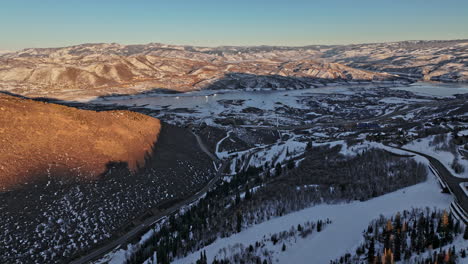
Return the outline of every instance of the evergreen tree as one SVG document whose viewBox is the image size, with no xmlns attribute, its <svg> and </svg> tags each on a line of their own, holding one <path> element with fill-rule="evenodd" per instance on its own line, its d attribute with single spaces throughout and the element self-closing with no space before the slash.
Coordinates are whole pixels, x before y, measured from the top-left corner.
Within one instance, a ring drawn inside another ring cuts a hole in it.
<svg viewBox="0 0 468 264">
<path fill-rule="evenodd" d="M 196 264 L 207 264 L 206 250 L 205 252 L 205 250 L 202 252 L 200 252 L 200 256 L 199 260 L 196 261 Z M 217 263 L 218 262 L 215 258 L 215 260 L 213 260 L 213 263 Z"/>
<path fill-rule="evenodd" d="M 200 257 L 196 262 L 196 264 L 203 264 L 203 254 L 204 253 L 200 252 Z"/>
<path fill-rule="evenodd" d="M 433 238 L 433 248 L 436 249 L 440 247 L 440 240 L 438 235 L 436 233 Z"/>
<path fill-rule="evenodd" d="M 242 227 L 242 214 L 240 210 L 238 211 L 237 212 L 237 224 L 236 228 L 237 232 L 240 232 Z"/>
<path fill-rule="evenodd" d="M 276 177 L 280 176 L 282 172 L 282 168 L 280 163 L 278 162 L 276 165 L 275 169 L 275 173 Z"/>
<path fill-rule="evenodd" d="M 357 248 L 356 251 L 356 255 L 359 256 L 360 256 L 365 253 L 364 248 L 361 246 Z"/>
<path fill-rule="evenodd" d="M 401 216 L 399 211 L 396 215 L 395 220 L 395 229 L 398 230 L 402 228 L 401 220 Z"/>
<path fill-rule="evenodd" d="M 240 199 L 240 194 L 238 193 L 236 193 L 235 202 L 236 205 L 239 205 L 240 203 L 241 197 Z"/>
<path fill-rule="evenodd" d="M 301 232 L 303 229 L 301 225 L 299 223 L 297 227 L 298 232 Z"/>
<path fill-rule="evenodd" d="M 372 238 L 370 243 L 369 245 L 367 258 L 369 263 L 373 263 L 374 262 L 375 254 L 375 243 L 373 238 Z"/>
<path fill-rule="evenodd" d="M 157 260 L 158 264 L 168 264 L 169 262 L 169 261 L 165 247 L 161 246 L 158 249 L 157 256 Z"/>
<path fill-rule="evenodd" d="M 401 259 L 401 234 L 399 233 L 397 233 L 395 237 L 394 246 L 394 260 L 396 261 L 400 261 Z"/>
<path fill-rule="evenodd" d="M 390 237 L 391 233 L 389 232 L 385 232 L 384 235 L 384 248 L 385 250 L 390 248 Z"/>
<path fill-rule="evenodd" d="M 309 141 L 306 146 L 305 150 L 308 151 L 312 150 L 312 141 Z"/>
<path fill-rule="evenodd" d="M 468 240 L 468 223 L 465 227 L 465 231 L 463 237 L 465 240 Z"/>
<path fill-rule="evenodd" d="M 319 220 L 317 222 L 317 232 L 321 232 L 322 228 L 322 222 L 323 221 Z"/>
<path fill-rule="evenodd" d="M 245 198 L 246 200 L 250 200 L 251 198 L 251 194 L 249 186 L 248 185 L 244 188 L 246 189 L 245 192 Z"/>
<path fill-rule="evenodd" d="M 254 248 L 252 244 L 250 245 L 249 246 L 248 251 L 251 252 L 255 251 L 254 250 Z"/>
</svg>

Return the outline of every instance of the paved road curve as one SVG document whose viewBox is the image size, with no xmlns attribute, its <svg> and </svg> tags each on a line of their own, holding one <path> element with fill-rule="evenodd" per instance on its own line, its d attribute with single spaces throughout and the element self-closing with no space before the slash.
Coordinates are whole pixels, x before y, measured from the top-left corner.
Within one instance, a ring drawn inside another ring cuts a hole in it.
<svg viewBox="0 0 468 264">
<path fill-rule="evenodd" d="M 468 182 L 468 179 L 464 178 L 460 178 L 453 175 L 451 173 L 440 161 L 426 154 L 404 148 L 397 147 L 393 147 L 404 151 L 414 153 L 418 155 L 422 156 L 429 160 L 433 168 L 454 197 L 458 204 L 464 211 L 468 213 L 468 197 L 462 189 L 463 188 L 459 185 L 464 182 Z"/>
<path fill-rule="evenodd" d="M 223 172 L 228 164 L 230 163 L 229 160 L 224 160 L 221 166 L 218 170 L 214 178 L 203 188 L 192 196 L 148 218 L 142 223 L 117 239 L 112 241 L 88 254 L 70 262 L 72 264 L 83 264 L 98 259 L 115 248 L 125 243 L 129 243 L 136 235 L 147 230 L 151 226 L 164 218 L 173 214 L 180 210 L 181 208 L 194 202 L 200 198 L 212 187 L 216 184 L 221 177 Z M 215 161 L 219 161 L 214 155 L 210 153 L 198 135 L 194 134 L 201 149 L 211 157 Z"/>
</svg>

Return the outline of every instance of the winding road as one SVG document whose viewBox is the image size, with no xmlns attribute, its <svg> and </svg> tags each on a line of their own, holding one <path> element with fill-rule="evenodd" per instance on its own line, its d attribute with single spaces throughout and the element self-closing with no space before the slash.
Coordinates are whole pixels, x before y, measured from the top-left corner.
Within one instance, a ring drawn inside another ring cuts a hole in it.
<svg viewBox="0 0 468 264">
<path fill-rule="evenodd" d="M 188 198 L 162 211 L 158 212 L 152 216 L 146 219 L 140 224 L 118 238 L 109 242 L 103 246 L 98 248 L 86 255 L 78 258 L 70 262 L 72 264 L 84 264 L 98 259 L 114 249 L 126 243 L 128 243 L 138 235 L 147 230 L 154 224 L 179 211 L 183 207 L 188 205 L 196 201 L 200 198 L 211 188 L 218 182 L 230 161 L 225 159 L 214 177 L 200 190 Z M 202 151 L 208 155 L 213 161 L 218 162 L 219 160 L 216 156 L 209 152 L 208 149 L 201 139 L 197 134 L 193 133 Z"/>
<path fill-rule="evenodd" d="M 429 155 L 423 153 L 408 149 L 404 148 L 391 146 L 393 148 L 416 154 L 424 157 L 431 163 L 431 168 L 434 172 L 441 182 L 448 190 L 454 198 L 456 204 L 452 206 L 457 206 L 465 212 L 458 210 L 457 214 L 465 214 L 460 217 L 466 223 L 464 219 L 468 218 L 468 197 L 462 188 L 460 184 L 463 183 L 468 182 L 468 178 L 462 178 L 454 176 L 440 161 Z"/>
</svg>

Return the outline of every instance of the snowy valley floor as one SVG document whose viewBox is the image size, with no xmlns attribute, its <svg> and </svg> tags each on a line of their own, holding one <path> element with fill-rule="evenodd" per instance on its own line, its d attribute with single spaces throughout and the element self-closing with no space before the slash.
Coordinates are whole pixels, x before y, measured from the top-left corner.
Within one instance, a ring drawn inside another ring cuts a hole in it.
<svg viewBox="0 0 468 264">
<path fill-rule="evenodd" d="M 275 253 L 274 261 L 278 263 L 327 263 L 331 260 L 338 258 L 347 252 L 353 252 L 362 240 L 362 232 L 371 220 L 378 218 L 380 214 L 389 216 L 403 210 L 420 207 L 426 207 L 448 209 L 452 199 L 450 195 L 442 193 L 434 175 L 430 171 L 427 181 L 416 185 L 363 202 L 354 202 L 345 204 L 327 205 L 326 204 L 312 207 L 293 213 L 256 225 L 228 238 L 219 239 L 214 243 L 202 249 L 207 251 L 208 264 L 212 261 L 220 249 L 240 243 L 247 246 L 261 240 L 264 236 L 268 237 L 272 234 L 290 229 L 291 227 L 309 221 L 315 221 L 328 218 L 333 222 L 320 233 L 314 233 L 304 239 L 298 237 L 296 243 L 287 244 L 287 250 L 282 253 L 278 245 L 274 246 L 270 243 L 268 245 Z M 173 262 L 178 264 L 195 263 L 200 255 L 200 250 L 184 258 Z M 425 159 L 416 157 L 419 161 L 427 163 Z"/>
</svg>

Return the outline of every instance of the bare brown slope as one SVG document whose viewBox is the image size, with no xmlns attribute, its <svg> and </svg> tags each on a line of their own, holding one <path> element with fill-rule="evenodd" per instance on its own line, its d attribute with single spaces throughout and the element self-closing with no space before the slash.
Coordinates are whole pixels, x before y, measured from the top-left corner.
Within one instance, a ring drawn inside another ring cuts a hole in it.
<svg viewBox="0 0 468 264">
<path fill-rule="evenodd" d="M 136 169 L 138 164 L 143 166 L 145 154 L 150 151 L 157 139 L 161 126 L 159 120 L 137 113 L 126 111 L 94 112 L 18 98 L 0 93 L 0 190 L 8 190 L 17 185 L 35 181 L 40 176 L 45 178 L 48 174 L 59 175 L 64 175 L 64 180 L 78 177 L 80 179 L 93 179 L 104 172 L 109 162 L 127 162 L 130 169 Z"/>
</svg>

